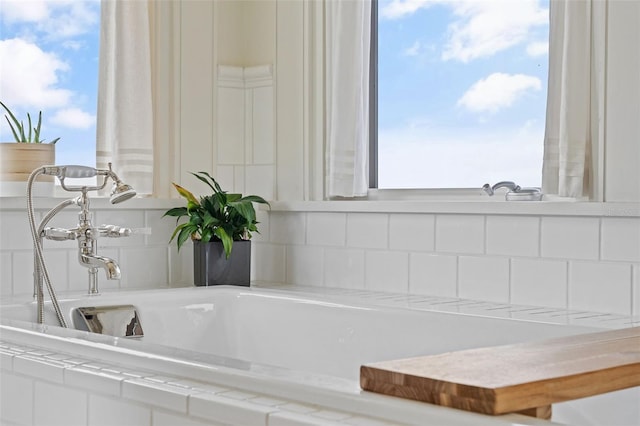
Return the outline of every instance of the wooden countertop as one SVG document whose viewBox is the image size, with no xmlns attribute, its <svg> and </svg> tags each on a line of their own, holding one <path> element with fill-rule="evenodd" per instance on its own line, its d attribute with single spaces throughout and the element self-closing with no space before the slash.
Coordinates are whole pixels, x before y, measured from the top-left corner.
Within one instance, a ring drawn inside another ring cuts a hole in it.
<svg viewBox="0 0 640 426">
<path fill-rule="evenodd" d="M 550 419 L 552 403 L 585 397 L 640 385 L 640 327 L 624 329 L 579 335 L 534 342 L 460 351 L 428 356 L 375 363 L 361 367 L 360 384 L 364 390 L 487 414 L 521 413 Z"/>
</svg>

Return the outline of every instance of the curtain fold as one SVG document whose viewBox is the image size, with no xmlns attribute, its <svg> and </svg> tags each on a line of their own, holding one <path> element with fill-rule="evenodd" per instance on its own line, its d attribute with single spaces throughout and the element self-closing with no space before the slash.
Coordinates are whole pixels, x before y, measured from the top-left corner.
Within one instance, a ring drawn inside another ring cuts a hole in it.
<svg viewBox="0 0 640 426">
<path fill-rule="evenodd" d="M 327 196 L 332 197 L 348 197 L 363 196 L 367 194 L 368 186 L 369 112 L 369 67 L 371 20 L 371 0 L 347 1 L 328 0 L 325 4 L 326 34 L 325 80 L 326 84 L 326 134 Z"/>
<path fill-rule="evenodd" d="M 123 181 L 133 186 L 140 195 L 153 194 L 153 113 L 150 24 L 149 19 L 149 3 L 144 1 L 101 0 L 101 29 L 100 46 L 97 121 L 97 168 L 105 168 L 110 161 L 115 171 Z"/>
<path fill-rule="evenodd" d="M 593 154 L 602 142 L 602 124 L 604 120 L 604 74 L 606 10 L 601 0 L 561 0 L 550 2 L 550 29 L 549 74 L 542 182 L 542 189 L 545 194 L 576 198 L 593 197 L 595 168 Z"/>
</svg>

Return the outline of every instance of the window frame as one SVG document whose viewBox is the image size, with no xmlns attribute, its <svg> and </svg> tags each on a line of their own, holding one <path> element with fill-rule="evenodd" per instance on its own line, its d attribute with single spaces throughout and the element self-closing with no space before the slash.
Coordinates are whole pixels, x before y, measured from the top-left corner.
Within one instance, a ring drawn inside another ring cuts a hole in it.
<svg viewBox="0 0 640 426">
<path fill-rule="evenodd" d="M 483 183 L 479 182 L 477 187 L 409 188 L 379 188 L 378 175 L 378 63 L 378 32 L 379 0 L 371 0 L 371 8 L 370 56 L 369 71 L 369 148 L 368 157 L 369 187 L 366 199 L 379 201 L 392 200 L 463 201 L 507 201 L 502 197 L 489 197 L 482 189 Z"/>
</svg>

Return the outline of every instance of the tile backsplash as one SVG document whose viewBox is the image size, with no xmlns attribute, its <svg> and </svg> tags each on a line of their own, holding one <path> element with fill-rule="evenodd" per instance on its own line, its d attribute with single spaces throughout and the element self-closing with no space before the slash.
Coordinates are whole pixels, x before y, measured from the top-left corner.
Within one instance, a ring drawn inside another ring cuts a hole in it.
<svg viewBox="0 0 640 426">
<path fill-rule="evenodd" d="M 108 206 L 101 200 L 95 200 L 92 207 L 94 225 L 110 224 L 131 228 L 138 232 L 128 237 L 116 238 L 99 238 L 98 243 L 98 254 L 112 258 L 120 265 L 122 278 L 118 280 L 107 280 L 103 271 L 99 271 L 98 280 L 100 290 L 138 289 L 187 285 L 191 282 L 192 272 L 187 262 L 191 257 L 190 244 L 178 254 L 175 243 L 168 244 L 175 222 L 169 218 L 161 218 L 169 206 L 155 209 L 134 209 L 118 206 Z M 0 217 L 0 296 L 16 296 L 33 294 L 33 251 L 26 210 L 1 209 Z M 69 291 L 85 291 L 89 288 L 87 270 L 78 263 L 77 241 L 44 241 L 44 253 L 48 270 L 55 289 L 60 292 Z M 72 206 L 55 216 L 48 225 L 53 227 L 72 228 L 77 225 L 78 208 Z M 36 201 L 36 223 L 46 213 L 46 209 L 38 209 Z"/>
<path fill-rule="evenodd" d="M 376 290 L 398 293 L 467 298 L 495 302 L 603 312 L 626 315 L 640 315 L 640 217 L 420 213 L 409 213 L 259 211 L 258 216 L 260 234 L 253 234 L 252 280 L 326 287 Z M 108 223 L 134 228 L 150 229 L 151 234 L 138 234 L 127 238 L 99 240 L 99 253 L 115 259 L 122 268 L 122 280 L 109 281 L 99 272 L 100 289 L 109 290 L 192 285 L 191 244 L 186 244 L 178 254 L 174 243 L 168 243 L 175 222 L 162 216 L 171 203 L 163 201 L 161 207 L 126 208 L 96 203 L 94 224 Z M 33 256 L 26 214 L 18 209 L 1 209 L 0 214 L 0 294 L 4 296 L 32 294 Z M 52 279 L 58 291 L 83 291 L 87 289 L 87 271 L 77 263 L 77 243 L 45 241 L 45 255 Z M 70 207 L 51 222 L 51 226 L 73 227 L 77 221 L 76 212 Z M 36 217 L 41 217 L 46 210 L 36 210 Z"/>
<path fill-rule="evenodd" d="M 339 212 L 307 212 L 273 211 L 268 214 L 261 211 L 262 235 L 256 238 L 253 278 L 259 280 L 331 287 L 366 289 L 399 293 L 424 294 L 577 310 L 584 310 L 640 316 L 640 217 L 524 215 Z"/>
</svg>

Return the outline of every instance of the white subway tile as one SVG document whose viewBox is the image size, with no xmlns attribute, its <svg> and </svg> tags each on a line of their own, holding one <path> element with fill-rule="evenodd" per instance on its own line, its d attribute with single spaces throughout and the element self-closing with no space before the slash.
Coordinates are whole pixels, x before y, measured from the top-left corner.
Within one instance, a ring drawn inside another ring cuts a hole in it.
<svg viewBox="0 0 640 426">
<path fill-rule="evenodd" d="M 308 213 L 307 218 L 307 243 L 311 245 L 330 246 L 344 246 L 346 239 L 346 213 Z"/>
<path fill-rule="evenodd" d="M 145 379 L 133 379 L 122 382 L 122 397 L 145 403 L 163 407 L 170 410 L 186 413 L 187 409 L 187 399 L 190 391 L 181 387 L 164 384 Z"/>
<path fill-rule="evenodd" d="M 14 372 L 32 376 L 52 382 L 63 383 L 63 375 L 65 364 L 61 362 L 56 361 L 37 356 L 23 355 L 25 356 L 14 356 L 13 367 Z"/>
<path fill-rule="evenodd" d="M 380 251 L 375 251 L 371 250 L 366 252 L 365 259 L 365 288 L 370 290 L 400 293 L 407 294 L 409 289 L 408 282 L 408 253 L 402 252 Z"/>
<path fill-rule="evenodd" d="M 537 257 L 539 248 L 539 239 L 540 221 L 538 217 L 512 216 L 487 216 L 487 223 L 486 235 L 487 243 L 487 254 L 518 256 L 526 256 Z"/>
<path fill-rule="evenodd" d="M 121 255 L 120 266 L 122 276 L 120 285 L 124 288 L 151 288 L 167 286 L 169 282 L 168 278 L 169 274 L 167 260 L 166 247 L 145 247 L 143 248 L 124 248 L 120 250 Z"/>
<path fill-rule="evenodd" d="M 10 252 L 2 252 L 0 255 L 0 296 L 4 297 L 13 295 L 12 282 L 13 284 L 12 273 L 12 256 Z"/>
<path fill-rule="evenodd" d="M 109 209 L 95 211 L 93 226 L 112 225 L 128 228 L 144 228 L 145 224 L 144 215 L 144 210 L 126 210 L 121 207 L 116 207 Z M 118 237 L 116 238 L 102 237 L 98 239 L 98 247 L 124 247 L 143 246 L 145 242 L 145 235 L 141 234 L 133 234 L 127 237 Z"/>
<path fill-rule="evenodd" d="M 596 260 L 599 256 L 599 218 L 567 217 L 542 217 L 541 222 L 541 256 L 545 257 L 569 259 L 591 259 Z"/>
<path fill-rule="evenodd" d="M 14 294 L 24 294 L 33 293 L 33 281 L 34 259 L 33 251 L 17 251 L 13 253 L 12 263 L 13 275 L 13 290 Z M 48 268 L 49 266 L 49 261 L 48 263 L 49 253 L 45 251 L 45 260 Z"/>
<path fill-rule="evenodd" d="M 365 271 L 365 251 L 360 249 L 325 249 L 324 258 L 324 282 L 325 286 L 330 287 L 360 289 L 364 289 Z"/>
<path fill-rule="evenodd" d="M 89 396 L 88 426 L 142 425 L 151 425 L 151 410 L 140 405 L 121 399 L 116 399 L 93 394 Z"/>
<path fill-rule="evenodd" d="M 35 385 L 34 412 L 34 424 L 38 425 L 57 426 L 82 425 L 87 424 L 87 393 L 70 388 L 68 386 L 54 385 L 44 382 L 37 381 Z"/>
<path fill-rule="evenodd" d="M 130 377 L 123 374 L 113 373 L 98 369 L 88 368 L 81 366 L 66 369 L 64 373 L 64 382 L 71 386 L 83 388 L 92 391 L 96 391 L 100 393 L 116 396 L 120 396 L 121 390 L 121 382 Z"/>
<path fill-rule="evenodd" d="M 254 165 L 246 167 L 246 186 L 244 191 L 244 195 L 257 195 L 262 197 L 266 200 L 274 200 L 274 192 L 275 182 L 274 171 L 275 167 L 272 165 Z"/>
<path fill-rule="evenodd" d="M 243 401 L 239 401 L 215 395 L 207 394 L 197 394 L 191 396 L 189 403 L 189 414 L 196 417 L 200 417 L 213 420 L 221 423 L 251 426 L 256 425 L 266 426 L 269 413 L 276 411 L 275 409 Z"/>
<path fill-rule="evenodd" d="M 153 419 L 152 426 L 213 426 L 220 425 L 220 423 L 213 423 L 209 420 L 204 420 L 200 421 L 196 419 L 189 417 L 185 415 L 182 416 L 168 413 L 156 410 L 154 410 L 153 415 Z"/>
<path fill-rule="evenodd" d="M 0 348 L 0 369 L 4 374 L 4 371 L 9 372 L 13 371 L 13 360 L 15 353 L 11 351 Z"/>
<path fill-rule="evenodd" d="M 2 250 L 9 250 L 32 249 L 32 244 L 31 233 L 25 207 L 25 212 L 4 211 L 0 212 L 0 240 L 2 243 Z"/>
<path fill-rule="evenodd" d="M 389 248 L 392 249 L 414 251 L 433 251 L 435 240 L 435 216 L 422 214 L 390 214 L 389 235 Z"/>
<path fill-rule="evenodd" d="M 305 232 L 306 226 L 305 213 L 293 212 L 272 212 L 270 215 L 270 238 L 272 243 L 297 244 L 305 244 Z"/>
<path fill-rule="evenodd" d="M 259 232 L 252 233 L 252 241 L 264 242 L 268 242 L 270 239 L 270 216 L 268 211 L 264 211 L 255 206 L 256 212 L 257 228 Z"/>
<path fill-rule="evenodd" d="M 172 233 L 176 226 L 176 217 L 163 216 L 167 210 L 146 210 L 144 213 L 145 228 L 150 228 L 150 234 L 146 236 L 146 245 L 158 245 L 165 246 L 171 244 L 175 244 L 175 239 L 173 242 L 169 243 Z M 183 207 L 183 203 L 177 199 L 175 207 Z"/>
<path fill-rule="evenodd" d="M 27 378 L 17 376 L 3 370 L 2 375 L 2 380 L 0 380 L 0 423 L 5 424 L 12 423 L 20 425 L 33 425 L 33 404 L 34 384 L 32 380 Z"/>
<path fill-rule="evenodd" d="M 602 218 L 601 243 L 601 252 L 603 260 L 640 262 L 640 218 Z"/>
<path fill-rule="evenodd" d="M 170 284 L 174 286 L 193 285 L 194 280 L 193 277 L 193 243 L 186 243 L 178 252 L 177 246 L 173 245 L 169 248 L 169 261 L 168 265 L 170 270 Z"/>
<path fill-rule="evenodd" d="M 354 248 L 387 248 L 388 242 L 388 215 L 376 213 L 349 213 L 347 216 L 347 246 Z"/>
<path fill-rule="evenodd" d="M 343 426 L 345 423 L 332 421 L 304 414 L 287 412 L 278 412 L 270 415 L 269 418 L 269 426 Z"/>
<path fill-rule="evenodd" d="M 509 302 L 509 259 L 498 257 L 477 257 L 463 256 L 459 258 L 458 287 L 459 297 L 467 299 L 482 300 L 504 303 Z"/>
<path fill-rule="evenodd" d="M 45 248 L 43 252 L 46 266 L 51 280 L 56 290 L 61 291 L 67 290 L 69 278 L 68 273 L 68 252 L 65 250 L 48 250 L 45 242 Z M 14 273 L 13 277 L 14 281 L 14 294 L 25 293 L 33 293 L 33 281 L 34 259 L 33 252 L 16 252 L 13 257 L 14 265 Z"/>
<path fill-rule="evenodd" d="M 318 247 L 302 246 L 297 246 L 287 246 L 286 251 L 286 282 L 294 284 L 320 286 L 323 284 L 323 249 Z"/>
<path fill-rule="evenodd" d="M 631 314 L 631 277 L 632 273 L 630 265 L 599 262 L 571 262 L 569 278 L 569 309 L 602 312 L 627 315 Z"/>
<path fill-rule="evenodd" d="M 251 244 L 255 247 L 255 255 L 252 255 L 252 269 L 251 276 L 253 280 L 276 282 L 285 282 L 285 246 L 272 244 L 260 243 Z"/>
<path fill-rule="evenodd" d="M 436 235 L 435 248 L 437 252 L 466 253 L 479 254 L 484 252 L 484 240 L 485 236 L 484 225 L 485 220 L 484 216 L 470 215 L 436 215 Z"/>
<path fill-rule="evenodd" d="M 512 259 L 511 264 L 511 303 L 516 304 L 561 308 L 567 309 L 567 262 L 535 259 Z"/>
<path fill-rule="evenodd" d="M 449 297 L 457 297 L 457 260 L 456 256 L 437 255 L 422 253 L 410 253 L 410 262 L 409 289 L 411 294 L 429 295 Z"/>
</svg>

